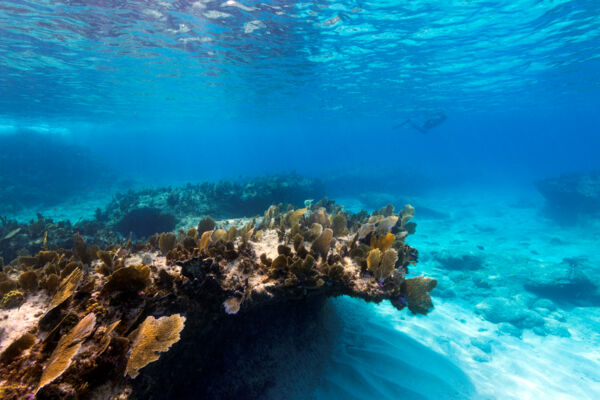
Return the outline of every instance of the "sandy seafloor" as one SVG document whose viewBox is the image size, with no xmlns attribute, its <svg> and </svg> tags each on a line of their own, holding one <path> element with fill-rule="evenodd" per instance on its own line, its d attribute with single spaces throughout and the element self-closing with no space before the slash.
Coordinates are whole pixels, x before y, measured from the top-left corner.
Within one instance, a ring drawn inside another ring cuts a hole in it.
<svg viewBox="0 0 600 400">
<path fill-rule="evenodd" d="M 315 338 L 315 345 L 303 350 L 301 360 L 282 354 L 281 376 L 266 398 L 339 399 L 600 399 L 600 301 L 580 299 L 553 301 L 528 292 L 523 285 L 527 280 L 563 274 L 566 268 L 563 258 L 579 258 L 577 269 L 593 280 L 600 276 L 600 221 L 587 221 L 584 226 L 562 227 L 542 214 L 543 199 L 533 191 L 465 189 L 456 192 L 429 193 L 426 197 L 398 199 L 390 195 L 372 195 L 369 202 L 379 203 L 411 201 L 417 208 L 417 233 L 407 241 L 419 250 L 420 261 L 410 274 L 424 274 L 438 279 L 438 286 L 433 293 L 435 308 L 428 316 L 413 316 L 407 311 L 399 312 L 388 303 L 368 304 L 356 299 L 342 298 L 330 300 L 324 313 L 322 338 Z M 60 207 L 40 211 L 57 219 L 70 218 L 74 222 L 82 216 L 91 217 L 94 209 L 109 201 L 97 198 L 68 208 Z M 476 262 L 467 269 L 458 270 L 440 261 L 443 257 L 469 255 Z M 352 212 L 368 207 L 355 197 L 337 200 Z M 428 207 L 444 215 L 418 211 Z M 24 219 L 36 214 L 30 211 L 20 217 Z"/>
<path fill-rule="evenodd" d="M 564 258 L 581 258 L 577 268 L 593 280 L 600 275 L 600 221 L 587 221 L 586 226 L 562 227 L 542 214 L 543 200 L 534 192 L 464 190 L 460 192 L 431 194 L 422 199 L 414 199 L 417 209 L 417 233 L 407 240 L 420 251 L 420 263 L 410 271 L 438 278 L 438 288 L 432 292 L 435 308 L 428 316 L 416 316 L 397 311 L 388 303 L 377 305 L 365 304 L 349 299 L 334 299 L 337 315 L 346 320 L 332 359 L 332 368 L 316 391 L 315 399 L 341 398 L 430 399 L 600 399 L 600 301 L 576 299 L 555 302 L 529 292 L 522 287 L 526 281 L 555 274 L 562 277 L 565 269 Z M 475 270 L 451 270 L 436 259 L 436 254 L 459 256 L 469 254 L 483 261 Z M 448 218 L 419 217 L 419 204 L 447 214 Z"/>
</svg>

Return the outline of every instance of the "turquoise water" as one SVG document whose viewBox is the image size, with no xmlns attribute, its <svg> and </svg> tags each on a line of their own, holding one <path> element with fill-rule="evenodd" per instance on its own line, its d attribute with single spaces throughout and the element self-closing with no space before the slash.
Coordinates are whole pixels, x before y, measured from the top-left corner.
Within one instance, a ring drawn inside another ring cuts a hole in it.
<svg viewBox="0 0 600 400">
<path fill-rule="evenodd" d="M 369 305 L 343 298 L 330 301 L 331 315 L 324 328 L 336 336 L 335 345 L 307 358 L 323 361 L 327 367 L 317 378 L 306 372 L 273 389 L 268 398 L 445 399 L 600 399 L 600 302 L 575 291 L 560 299 L 526 289 L 532 276 L 551 275 L 561 280 L 570 258 L 582 260 L 576 268 L 594 283 L 600 275 L 600 224 L 597 214 L 560 224 L 548 214 L 535 182 L 571 173 L 588 174 L 600 169 L 600 1 L 588 0 L 490 2 L 486 1 L 234 1 L 7 0 L 0 2 L 0 138 L 26 132 L 22 146 L 0 149 L 0 178 L 18 188 L 18 182 L 28 182 L 46 192 L 3 191 L 0 214 L 26 221 L 38 212 L 59 219 L 89 218 L 117 192 L 133 187 L 169 185 L 288 172 L 325 179 L 348 174 L 347 185 L 328 194 L 351 211 L 410 201 L 417 207 L 417 233 L 408 242 L 420 250 L 421 258 L 417 271 L 440 280 L 433 295 L 436 309 L 424 318 L 396 312 L 389 304 Z M 447 119 L 423 134 L 418 129 L 442 113 Z M 51 152 L 54 147 L 35 135 L 53 139 L 71 150 Z M 478 262 L 474 269 L 461 269 L 451 257 Z M 64 166 L 68 160 L 83 164 L 76 173 Z M 297 368 L 314 366 L 297 361 Z"/>
</svg>

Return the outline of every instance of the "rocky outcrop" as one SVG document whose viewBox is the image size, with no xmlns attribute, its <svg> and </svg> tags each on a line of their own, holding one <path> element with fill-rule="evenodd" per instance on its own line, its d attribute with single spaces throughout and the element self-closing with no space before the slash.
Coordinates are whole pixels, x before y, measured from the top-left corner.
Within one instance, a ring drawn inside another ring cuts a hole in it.
<svg viewBox="0 0 600 400">
<path fill-rule="evenodd" d="M 227 230 L 217 226 L 200 234 L 195 227 L 181 232 L 165 246 L 165 235 L 155 235 L 147 242 L 110 245 L 101 250 L 75 236 L 73 250 L 48 250 L 6 266 L 2 279 L 14 290 L 20 290 L 26 310 L 37 306 L 34 319 L 21 325 L 18 313 L 10 314 L 5 322 L 13 325 L 12 342 L 3 341 L 0 358 L 0 394 L 3 399 L 35 398 L 39 399 L 150 398 L 260 398 L 285 351 L 293 351 L 294 342 L 282 337 L 295 331 L 302 342 L 319 335 L 314 326 L 327 297 L 346 295 L 374 302 L 389 300 L 399 311 L 406 307 L 414 313 L 426 314 L 433 305 L 429 294 L 437 281 L 421 277 L 405 279 L 409 265 L 417 265 L 417 252 L 404 242 L 408 233 L 410 215 L 404 212 L 397 215 L 388 207 L 372 214 L 349 215 L 331 202 L 323 201 L 300 210 L 272 205 L 260 219 L 238 221 Z M 384 253 L 376 269 L 368 269 L 368 255 L 372 251 Z"/>
<path fill-rule="evenodd" d="M 547 210 L 550 216 L 563 223 L 575 223 L 580 218 L 592 215 L 600 215 L 600 174 L 573 174 L 550 179 L 546 179 L 537 183 L 537 187 L 541 194 L 545 197 L 546 201 Z"/>
</svg>

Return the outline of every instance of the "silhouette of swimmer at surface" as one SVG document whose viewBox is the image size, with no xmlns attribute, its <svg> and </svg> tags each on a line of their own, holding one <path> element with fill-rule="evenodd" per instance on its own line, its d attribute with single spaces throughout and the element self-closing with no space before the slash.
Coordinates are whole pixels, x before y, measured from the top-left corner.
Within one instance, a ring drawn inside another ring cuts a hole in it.
<svg viewBox="0 0 600 400">
<path fill-rule="evenodd" d="M 420 126 L 413 122 L 412 120 L 408 119 L 404 122 L 394 127 L 397 128 L 402 127 L 407 125 L 423 134 L 425 134 L 430 130 L 435 127 L 443 123 L 447 118 L 446 114 L 440 113 L 428 119 Z"/>
</svg>

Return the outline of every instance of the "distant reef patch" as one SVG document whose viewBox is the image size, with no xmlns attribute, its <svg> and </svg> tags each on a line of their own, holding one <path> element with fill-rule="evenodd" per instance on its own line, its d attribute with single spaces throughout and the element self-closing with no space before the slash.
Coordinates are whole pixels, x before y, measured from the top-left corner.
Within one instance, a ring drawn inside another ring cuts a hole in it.
<svg viewBox="0 0 600 400">
<path fill-rule="evenodd" d="M 20 131 L 15 133 L 0 135 L 0 194 L 0 207 L 3 213 L 15 213 L 25 208 L 42 205 L 49 206 L 63 202 L 75 195 L 83 193 L 101 186 L 113 185 L 117 177 L 84 147 L 71 144 L 59 136 L 27 131 Z"/>
<path fill-rule="evenodd" d="M 546 210 L 548 215 L 557 221 L 564 224 L 574 224 L 581 221 L 586 218 L 592 216 L 596 217 L 600 216 L 600 173 L 593 174 L 575 174 L 542 180 L 536 183 L 539 191 L 544 197 L 546 201 Z"/>
</svg>

